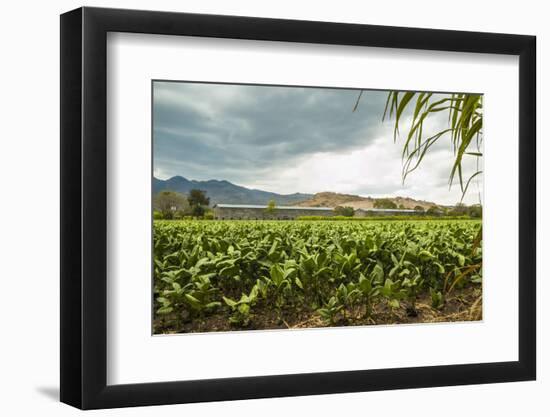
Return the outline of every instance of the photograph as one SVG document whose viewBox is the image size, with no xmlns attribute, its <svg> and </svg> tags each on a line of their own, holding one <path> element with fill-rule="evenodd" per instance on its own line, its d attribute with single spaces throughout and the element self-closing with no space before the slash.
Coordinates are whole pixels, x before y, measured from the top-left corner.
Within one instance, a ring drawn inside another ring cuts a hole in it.
<svg viewBox="0 0 550 417">
<path fill-rule="evenodd" d="M 84 6 L 62 11 L 51 72 L 57 82 L 34 82 L 32 94 L 19 95 L 24 123 L 7 123 L 22 131 L 26 151 L 46 146 L 56 155 L 35 151 L 37 159 L 21 165 L 30 152 L 8 152 L 15 164 L 8 177 L 20 185 L 18 174 L 36 179 L 42 161 L 58 167 L 59 194 L 52 191 L 50 178 L 39 188 L 54 198 L 53 212 L 41 218 L 59 220 L 59 233 L 18 233 L 25 241 L 31 236 L 60 237 L 59 256 L 46 256 L 59 271 L 59 286 L 45 285 L 36 294 L 51 304 L 51 332 L 43 314 L 30 314 L 15 324 L 23 341 L 52 335 L 51 349 L 30 367 L 58 381 L 59 401 L 80 410 L 130 407 L 137 412 L 159 405 L 176 411 L 196 407 L 236 404 L 236 414 L 265 415 L 265 402 L 311 411 L 312 407 L 327 411 L 368 407 L 387 413 L 387 400 L 400 395 L 395 414 L 448 410 L 458 390 L 470 391 L 485 412 L 535 410 L 542 402 L 537 344 L 548 335 L 538 331 L 537 276 L 541 232 L 537 224 L 541 185 L 537 96 L 543 18 L 523 6 L 493 18 L 494 9 L 481 10 L 478 21 L 467 20 L 472 13 L 458 7 L 448 21 L 427 19 L 425 10 L 399 0 L 402 20 L 370 6 L 368 11 L 335 5 L 332 13 L 309 7 L 271 13 L 238 7 L 232 9 L 160 10 Z M 59 147 L 47 145 L 43 135 L 27 135 L 19 127 L 31 124 L 44 130 L 43 111 L 29 119 L 28 98 L 59 97 L 60 106 L 46 106 L 53 127 L 59 128 Z M 7 374 L 41 385 L 35 396 L 46 397 L 53 387 L 16 367 Z M 24 219 L 35 228 L 36 206 L 26 204 Z M 340 403 L 329 408 L 317 404 L 324 396 Z M 471 411 L 471 404 L 450 409 L 458 416 Z M 31 403 L 21 396 L 13 401 L 14 407 Z M 31 47 L 45 37 L 28 35 Z M 500 401 L 520 395 L 527 401 Z M 53 22 L 42 15 L 38 27 Z M 59 86 L 58 96 L 45 91 Z M 20 323 L 36 323 L 32 331 Z M 19 91 L 21 83 L 7 83 Z"/>
<path fill-rule="evenodd" d="M 208 332 L 477 321 L 482 320 L 482 155 L 483 94 L 455 92 L 433 92 L 232 84 L 156 80 L 152 82 L 153 199 L 153 334 Z"/>
</svg>

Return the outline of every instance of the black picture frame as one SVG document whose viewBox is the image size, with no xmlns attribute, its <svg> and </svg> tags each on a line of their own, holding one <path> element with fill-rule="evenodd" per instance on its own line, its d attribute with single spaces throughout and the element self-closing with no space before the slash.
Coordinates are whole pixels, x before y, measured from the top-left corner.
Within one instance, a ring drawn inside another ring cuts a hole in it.
<svg viewBox="0 0 550 417">
<path fill-rule="evenodd" d="M 532 36 L 274 19 L 83 7 L 61 15 L 61 310 L 61 401 L 82 409 L 89 409 L 322 394 L 532 380 L 536 378 L 536 223 L 536 38 Z M 107 386 L 107 287 L 106 283 L 107 207 L 107 180 L 106 42 L 108 32 L 120 32 L 328 44 L 515 55 L 519 57 L 519 294 L 519 361 L 487 363 L 248 377 Z"/>
</svg>

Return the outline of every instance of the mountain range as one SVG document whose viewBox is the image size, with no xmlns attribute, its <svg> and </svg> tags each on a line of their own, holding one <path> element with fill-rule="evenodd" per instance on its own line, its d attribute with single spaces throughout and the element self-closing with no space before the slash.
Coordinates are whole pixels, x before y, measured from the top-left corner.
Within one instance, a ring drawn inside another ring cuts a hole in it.
<svg viewBox="0 0 550 417">
<path fill-rule="evenodd" d="M 217 203 L 234 204 L 251 204 L 262 205 L 274 199 L 277 205 L 292 205 L 306 207 L 325 207 L 350 206 L 356 208 L 372 208 L 376 199 L 371 197 L 365 197 L 354 195 L 329 192 L 322 192 L 314 194 L 299 193 L 289 194 L 280 194 L 256 189 L 252 189 L 237 185 L 225 180 L 208 180 L 204 181 L 190 180 L 180 176 L 175 176 L 163 181 L 153 176 L 153 194 L 166 190 L 187 194 L 192 189 L 199 189 L 205 191 L 210 200 L 210 207 Z M 421 200 L 417 200 L 407 197 L 387 197 L 399 207 L 411 209 L 421 205 L 425 210 L 437 204 Z"/>
<path fill-rule="evenodd" d="M 153 176 L 153 194 L 157 194 L 159 191 L 168 190 L 186 194 L 192 189 L 199 189 L 205 191 L 210 200 L 211 206 L 217 203 L 234 204 L 266 204 L 271 200 L 275 200 L 276 204 L 281 205 L 291 205 L 312 198 L 312 194 L 299 193 L 289 194 L 280 194 L 243 187 L 224 180 L 212 180 L 202 181 L 190 180 L 180 176 L 175 176 L 164 181 Z"/>
</svg>

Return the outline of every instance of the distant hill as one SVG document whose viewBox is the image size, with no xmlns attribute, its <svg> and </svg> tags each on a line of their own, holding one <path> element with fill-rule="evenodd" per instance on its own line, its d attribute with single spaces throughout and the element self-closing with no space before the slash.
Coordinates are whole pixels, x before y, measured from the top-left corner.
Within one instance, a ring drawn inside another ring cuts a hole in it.
<svg viewBox="0 0 550 417">
<path fill-rule="evenodd" d="M 266 204 L 271 200 L 275 200 L 276 205 L 289 205 L 305 207 L 325 207 L 348 206 L 355 208 L 372 208 L 376 199 L 371 197 L 362 197 L 357 195 L 343 194 L 331 192 L 322 192 L 314 194 L 299 193 L 289 194 L 281 194 L 243 187 L 224 180 L 211 180 L 203 181 L 189 180 L 181 176 L 175 176 L 169 179 L 163 180 L 153 177 L 153 193 L 156 194 L 160 191 L 165 190 L 175 191 L 186 195 L 192 189 L 199 189 L 205 191 L 211 202 L 211 206 L 217 203 L 234 204 Z M 409 210 L 417 206 L 421 206 L 425 209 L 438 205 L 432 202 L 417 200 L 407 197 L 387 197 L 398 206 L 402 205 Z"/>
<path fill-rule="evenodd" d="M 210 199 L 211 206 L 217 203 L 236 204 L 266 204 L 271 200 L 275 200 L 277 205 L 294 205 L 298 202 L 308 200 L 314 196 L 311 194 L 300 193 L 288 194 L 280 194 L 243 187 L 224 180 L 211 180 L 203 181 L 189 180 L 181 176 L 176 176 L 166 180 L 163 180 L 153 177 L 153 194 L 157 194 L 159 191 L 168 190 L 186 194 L 192 189 L 199 189 L 205 191 Z"/>
<path fill-rule="evenodd" d="M 348 206 L 355 208 L 373 208 L 376 199 L 371 197 L 363 197 L 355 195 L 343 194 L 331 192 L 322 192 L 314 195 L 309 199 L 296 203 L 295 205 L 303 207 L 325 207 Z M 389 197 L 386 199 L 393 201 L 398 207 L 402 205 L 407 209 L 412 209 L 417 206 L 420 206 L 427 209 L 433 206 L 437 206 L 435 203 L 421 200 L 417 200 L 407 197 Z"/>
</svg>

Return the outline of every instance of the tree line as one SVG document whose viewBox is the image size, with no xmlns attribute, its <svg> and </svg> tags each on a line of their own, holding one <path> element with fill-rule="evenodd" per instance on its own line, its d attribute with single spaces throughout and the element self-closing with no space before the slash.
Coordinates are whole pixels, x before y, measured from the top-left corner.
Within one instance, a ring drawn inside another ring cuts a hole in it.
<svg viewBox="0 0 550 417">
<path fill-rule="evenodd" d="M 165 190 L 161 191 L 154 196 L 153 203 L 154 215 L 156 219 L 180 219 L 187 216 L 198 217 L 207 217 L 212 215 L 209 211 L 210 198 L 206 196 L 206 191 L 195 189 L 191 189 L 187 195 L 173 191 Z"/>
<path fill-rule="evenodd" d="M 478 204 L 468 206 L 460 202 L 452 207 L 432 206 L 427 209 L 420 205 L 416 205 L 413 210 L 424 213 L 429 216 L 444 216 L 459 217 L 468 216 L 472 218 L 482 218 L 482 206 Z M 406 209 L 405 205 L 398 205 L 390 199 L 382 198 L 380 199 L 376 199 L 373 204 L 373 208 L 378 209 Z M 334 208 L 334 210 L 337 216 L 352 217 L 354 216 L 355 211 L 353 207 L 345 206 L 338 206 Z"/>
</svg>

